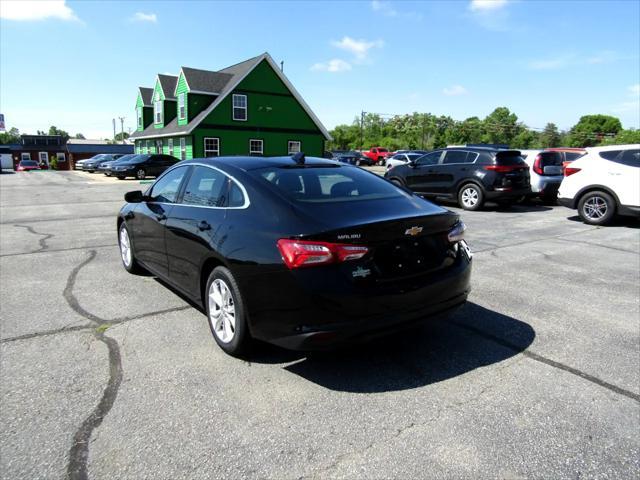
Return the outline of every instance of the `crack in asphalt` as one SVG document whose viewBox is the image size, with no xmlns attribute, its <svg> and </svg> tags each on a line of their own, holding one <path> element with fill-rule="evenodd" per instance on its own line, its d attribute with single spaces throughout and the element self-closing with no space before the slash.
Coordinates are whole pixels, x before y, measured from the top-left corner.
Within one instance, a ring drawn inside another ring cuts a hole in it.
<svg viewBox="0 0 640 480">
<path fill-rule="evenodd" d="M 628 253 L 637 254 L 640 252 L 608 245 L 604 245 L 592 242 L 581 240 L 570 239 L 562 238 L 557 238 L 557 240 L 565 242 L 574 243 L 579 243 L 591 246 L 603 248 Z"/>
<path fill-rule="evenodd" d="M 0 339 L 0 344 L 8 343 L 22 340 L 26 340 L 45 336 L 49 336 L 63 333 L 80 331 L 94 328 L 94 325 L 89 325 L 85 324 L 83 325 L 62 327 L 62 328 L 26 334 L 14 337 L 9 337 L 4 339 Z"/>
<path fill-rule="evenodd" d="M 572 374 L 617 394 L 627 397 L 640 403 L 640 395 L 631 391 L 622 388 L 575 368 L 556 361 L 521 347 L 505 339 L 496 336 L 475 327 L 454 321 L 450 321 L 450 323 L 500 345 L 533 360 L 564 371 Z"/>
<path fill-rule="evenodd" d="M 28 253 L 37 253 L 45 251 L 49 248 L 46 241 L 55 236 L 53 234 L 45 233 L 38 232 L 31 227 L 25 225 L 15 224 L 12 226 L 17 227 L 24 228 L 30 233 L 37 236 L 43 237 L 39 239 L 39 243 L 40 249 Z"/>
<path fill-rule="evenodd" d="M 99 403 L 84 421 L 74 435 L 72 445 L 69 451 L 69 458 L 67 468 L 67 478 L 71 480 L 88 480 L 88 472 L 89 442 L 93 432 L 99 426 L 110 411 L 116 399 L 123 376 L 122 362 L 119 344 L 114 338 L 105 335 L 105 330 L 96 329 L 93 336 L 99 341 L 106 344 L 109 354 L 109 379 Z M 151 315 L 161 313 L 157 312 L 111 320 L 105 319 L 93 314 L 82 307 L 73 292 L 79 271 L 96 258 L 97 250 L 89 250 L 89 256 L 74 268 L 69 275 L 63 295 L 69 306 L 81 316 L 99 326 L 117 324 Z M 191 307 L 184 306 L 167 309 L 161 312 L 163 313 L 182 310 Z"/>
<path fill-rule="evenodd" d="M 78 247 L 73 247 L 58 249 L 52 249 L 40 250 L 29 252 L 24 252 L 4 254 L 0 254 L 0 258 L 6 257 L 21 256 L 26 256 L 35 254 L 46 253 L 65 252 L 79 250 L 87 250 L 88 248 L 95 249 L 105 248 L 110 247 L 115 247 L 119 245 L 115 242 L 114 244 L 92 245 L 90 247 L 86 246 Z"/>
<path fill-rule="evenodd" d="M 547 237 L 517 242 L 507 245 L 501 245 L 499 246 L 476 250 L 472 253 L 479 253 L 492 252 L 496 250 L 513 247 L 535 243 L 545 241 L 547 240 L 560 239 L 567 237 L 578 235 L 592 231 L 596 230 L 601 227 L 595 227 L 575 232 L 567 233 L 566 234 L 552 235 Z"/>
<path fill-rule="evenodd" d="M 77 217 L 61 217 L 59 218 L 25 219 L 13 220 L 12 221 L 0 222 L 0 225 L 15 225 L 16 223 L 25 224 L 47 222 L 75 221 L 79 221 Z M 114 219 L 116 214 L 109 214 L 107 215 L 100 215 L 89 217 L 83 217 L 82 220 L 88 220 L 104 218 L 109 218 Z"/>
</svg>

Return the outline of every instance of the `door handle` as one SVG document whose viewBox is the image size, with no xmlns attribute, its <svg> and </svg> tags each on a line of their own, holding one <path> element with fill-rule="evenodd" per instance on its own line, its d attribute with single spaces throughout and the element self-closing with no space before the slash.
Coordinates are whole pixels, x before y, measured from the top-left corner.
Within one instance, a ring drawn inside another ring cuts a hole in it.
<svg viewBox="0 0 640 480">
<path fill-rule="evenodd" d="M 166 215 L 164 214 L 159 214 L 161 215 L 156 215 L 156 219 L 159 221 L 162 221 L 167 219 Z"/>
<path fill-rule="evenodd" d="M 211 229 L 211 225 L 207 222 L 203 220 L 198 225 L 198 229 L 201 231 L 209 230 Z"/>
</svg>

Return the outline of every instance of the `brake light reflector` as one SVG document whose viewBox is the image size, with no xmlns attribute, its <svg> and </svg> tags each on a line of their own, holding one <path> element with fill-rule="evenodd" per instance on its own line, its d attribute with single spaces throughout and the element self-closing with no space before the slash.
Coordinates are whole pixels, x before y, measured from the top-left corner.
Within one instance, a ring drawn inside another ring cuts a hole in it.
<svg viewBox="0 0 640 480">
<path fill-rule="evenodd" d="M 533 171 L 539 175 L 543 175 L 544 171 L 542 165 L 542 157 L 541 155 L 537 155 L 534 161 L 533 167 Z"/>
<path fill-rule="evenodd" d="M 458 221 L 451 229 L 448 234 L 448 238 L 449 242 L 454 243 L 458 242 L 464 239 L 464 234 L 466 230 L 466 225 L 462 221 Z"/>
<path fill-rule="evenodd" d="M 582 170 L 579 168 L 567 166 L 564 169 L 564 176 L 567 177 L 574 174 Z"/>
<path fill-rule="evenodd" d="M 287 267 L 291 269 L 303 267 L 343 262 L 363 258 L 368 252 L 368 248 L 363 246 L 314 241 L 309 241 L 286 239 L 281 239 L 277 241 L 277 246 Z"/>
</svg>

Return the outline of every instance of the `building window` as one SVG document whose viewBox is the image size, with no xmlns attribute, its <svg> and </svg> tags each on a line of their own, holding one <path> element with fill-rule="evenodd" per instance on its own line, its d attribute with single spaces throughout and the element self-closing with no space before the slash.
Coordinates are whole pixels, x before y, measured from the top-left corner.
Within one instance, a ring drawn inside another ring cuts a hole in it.
<svg viewBox="0 0 640 480">
<path fill-rule="evenodd" d="M 239 94 L 233 94 L 232 98 L 233 104 L 233 120 L 238 121 L 247 121 L 247 96 Z"/>
<path fill-rule="evenodd" d="M 288 141 L 288 154 L 292 154 L 299 153 L 301 150 L 301 142 L 299 141 Z"/>
<path fill-rule="evenodd" d="M 58 163 L 59 162 L 66 162 L 66 157 L 64 152 L 58 152 L 56 155 Z"/>
<path fill-rule="evenodd" d="M 140 107 L 138 108 L 137 109 L 137 124 L 140 129 L 143 127 L 143 109 L 144 108 Z"/>
<path fill-rule="evenodd" d="M 157 140 L 156 141 L 156 148 L 158 154 L 163 153 L 163 143 L 161 139 Z"/>
<path fill-rule="evenodd" d="M 219 138 L 212 138 L 208 137 L 204 139 L 204 157 L 216 157 L 220 155 L 220 150 L 219 145 L 220 143 Z"/>
<path fill-rule="evenodd" d="M 183 121 L 186 117 L 186 113 L 185 100 L 186 94 L 181 92 L 178 96 L 178 118 Z"/>
<path fill-rule="evenodd" d="M 183 137 L 181 137 L 180 140 L 180 158 L 181 160 L 185 160 L 186 158 L 186 139 Z"/>
<path fill-rule="evenodd" d="M 170 138 L 168 140 L 168 145 L 169 155 L 173 155 L 174 154 L 173 149 L 173 140 L 174 139 Z"/>
<path fill-rule="evenodd" d="M 21 161 L 24 160 L 31 160 L 31 154 L 28 152 L 22 152 L 21 155 Z"/>
<path fill-rule="evenodd" d="M 263 140 L 259 139 L 250 139 L 250 145 L 249 154 L 252 155 L 262 155 L 263 153 Z"/>
<path fill-rule="evenodd" d="M 163 119 L 163 108 L 162 101 L 155 101 L 154 106 L 154 113 L 155 123 L 157 124 L 161 124 Z"/>
<path fill-rule="evenodd" d="M 149 152 L 149 142 L 148 140 L 144 142 L 144 154 L 148 154 Z"/>
</svg>

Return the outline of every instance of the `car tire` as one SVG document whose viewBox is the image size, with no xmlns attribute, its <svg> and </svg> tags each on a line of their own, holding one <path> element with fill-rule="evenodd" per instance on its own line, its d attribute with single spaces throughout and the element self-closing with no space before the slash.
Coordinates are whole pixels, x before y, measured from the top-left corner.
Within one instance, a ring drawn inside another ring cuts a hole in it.
<svg viewBox="0 0 640 480">
<path fill-rule="evenodd" d="M 390 179 L 391 183 L 401 188 L 405 188 L 405 185 L 403 181 L 397 178 L 394 178 Z"/>
<path fill-rule="evenodd" d="M 360 166 L 362 165 L 362 161 L 361 160 L 357 160 L 356 162 L 356 166 Z"/>
<path fill-rule="evenodd" d="M 123 221 L 119 227 L 118 236 L 118 244 L 120 251 L 122 263 L 126 271 L 132 274 L 142 273 L 144 271 L 137 261 L 135 257 L 134 249 L 130 234 L 126 225 Z"/>
<path fill-rule="evenodd" d="M 222 265 L 214 269 L 209 276 L 206 287 L 204 302 L 210 329 L 215 340 L 222 350 L 231 355 L 237 357 L 246 354 L 250 348 L 251 338 L 248 328 L 244 303 L 237 283 L 231 272 Z"/>
<path fill-rule="evenodd" d="M 136 171 L 136 178 L 139 180 L 144 180 L 146 176 L 146 171 L 143 169 L 145 168 L 141 168 Z"/>
<path fill-rule="evenodd" d="M 461 187 L 458 194 L 458 204 L 464 209 L 470 211 L 476 211 L 481 209 L 484 203 L 484 194 L 481 188 L 477 185 L 469 182 Z"/>
<path fill-rule="evenodd" d="M 615 215 L 616 207 L 616 203 L 613 197 L 607 193 L 602 191 L 592 191 L 583 195 L 578 202 L 578 214 L 585 223 L 592 225 L 605 225 L 609 223 Z"/>
</svg>

